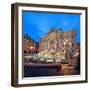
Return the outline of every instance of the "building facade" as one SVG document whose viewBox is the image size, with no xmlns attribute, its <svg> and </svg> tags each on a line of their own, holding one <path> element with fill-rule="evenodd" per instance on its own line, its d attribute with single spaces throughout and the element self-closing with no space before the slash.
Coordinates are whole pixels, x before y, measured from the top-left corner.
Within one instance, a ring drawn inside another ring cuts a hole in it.
<svg viewBox="0 0 90 90">
<path fill-rule="evenodd" d="M 35 51 L 36 46 L 35 48 L 35 42 L 31 37 L 26 34 L 24 36 L 24 53 L 31 53 L 34 49 Z"/>
<path fill-rule="evenodd" d="M 50 32 L 47 33 L 45 37 L 41 38 L 39 44 L 39 52 L 46 50 L 48 51 L 52 50 L 59 51 L 66 50 L 68 53 L 73 51 L 70 50 L 74 50 L 74 49 L 76 45 L 76 32 L 74 30 L 70 30 L 66 32 L 62 32 L 62 29 L 60 28 L 56 31 L 55 32 L 54 28 L 51 28 Z"/>
</svg>

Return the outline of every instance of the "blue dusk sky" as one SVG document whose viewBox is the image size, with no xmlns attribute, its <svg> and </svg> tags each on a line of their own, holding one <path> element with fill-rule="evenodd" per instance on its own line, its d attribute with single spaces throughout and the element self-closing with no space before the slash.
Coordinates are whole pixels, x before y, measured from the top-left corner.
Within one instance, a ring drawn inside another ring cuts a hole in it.
<svg viewBox="0 0 90 90">
<path fill-rule="evenodd" d="M 46 34 L 47 33 L 49 32 L 52 27 L 57 31 L 59 28 L 62 28 L 63 33 L 64 32 L 68 31 L 72 29 L 75 29 L 77 34 L 76 35 L 76 40 L 79 44 L 80 40 L 80 14 L 75 14 L 59 13 L 55 13 L 39 12 L 23 11 L 23 20 L 24 24 L 23 22 L 24 27 L 23 25 L 24 29 L 24 34 L 28 34 L 30 36 L 37 42 L 41 39 L 40 38 L 44 37 Z"/>
</svg>

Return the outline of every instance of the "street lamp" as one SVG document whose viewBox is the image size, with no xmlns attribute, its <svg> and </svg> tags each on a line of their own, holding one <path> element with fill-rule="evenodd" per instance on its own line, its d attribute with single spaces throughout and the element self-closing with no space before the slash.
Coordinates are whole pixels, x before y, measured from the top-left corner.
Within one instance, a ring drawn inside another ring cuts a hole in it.
<svg viewBox="0 0 90 90">
<path fill-rule="evenodd" d="M 35 48 L 32 46 L 30 46 L 31 53 L 32 55 L 32 50 Z"/>
<path fill-rule="evenodd" d="M 72 44 L 73 43 L 69 43 L 70 47 Z"/>
<path fill-rule="evenodd" d="M 32 46 L 30 46 L 31 51 L 34 47 Z"/>
<path fill-rule="evenodd" d="M 68 41 L 66 38 L 66 43 Z"/>
</svg>

